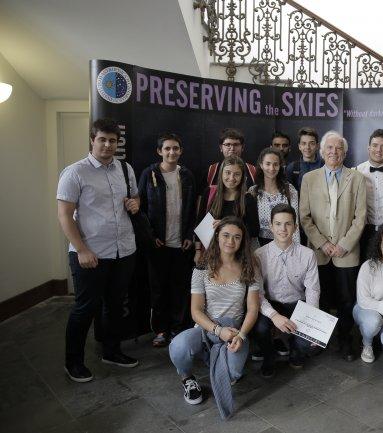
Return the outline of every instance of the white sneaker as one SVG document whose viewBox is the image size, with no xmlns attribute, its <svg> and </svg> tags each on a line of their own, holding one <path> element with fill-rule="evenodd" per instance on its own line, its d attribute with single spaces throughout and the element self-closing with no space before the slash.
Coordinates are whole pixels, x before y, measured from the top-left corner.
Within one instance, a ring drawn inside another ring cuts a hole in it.
<svg viewBox="0 0 383 433">
<path fill-rule="evenodd" d="M 375 358 L 372 346 L 366 345 L 363 348 L 361 355 L 361 358 L 364 362 L 369 363 L 370 363 L 374 362 Z"/>
</svg>

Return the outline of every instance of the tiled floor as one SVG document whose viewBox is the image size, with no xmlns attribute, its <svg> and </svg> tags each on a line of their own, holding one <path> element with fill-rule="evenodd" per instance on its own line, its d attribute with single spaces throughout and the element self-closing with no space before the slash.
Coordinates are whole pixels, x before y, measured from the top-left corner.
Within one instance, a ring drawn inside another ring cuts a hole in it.
<svg viewBox="0 0 383 433">
<path fill-rule="evenodd" d="M 383 362 L 381 358 L 370 366 L 359 360 L 348 364 L 331 348 L 321 355 L 309 360 L 304 370 L 300 372 L 291 371 L 284 362 L 279 363 L 278 373 L 274 379 L 264 381 L 259 374 L 259 364 L 249 361 L 244 379 L 234 386 L 236 409 L 234 417 L 226 422 L 221 421 L 210 391 L 206 368 L 198 364 L 195 375 L 200 379 L 207 397 L 201 405 L 191 406 L 184 402 L 179 381 L 165 349 L 152 349 L 149 336 L 141 337 L 138 343 L 131 341 L 124 343 L 125 352 L 140 359 L 140 365 L 132 370 L 104 365 L 98 360 L 97 347 L 90 333 L 87 349 L 87 364 L 97 378 L 87 384 L 76 384 L 67 379 L 63 371 L 63 336 L 71 298 L 62 297 L 51 299 L 0 325 L 0 432 L 5 433 L 73 433 L 178 432 L 263 433 L 372 432 L 383 432 Z"/>
</svg>

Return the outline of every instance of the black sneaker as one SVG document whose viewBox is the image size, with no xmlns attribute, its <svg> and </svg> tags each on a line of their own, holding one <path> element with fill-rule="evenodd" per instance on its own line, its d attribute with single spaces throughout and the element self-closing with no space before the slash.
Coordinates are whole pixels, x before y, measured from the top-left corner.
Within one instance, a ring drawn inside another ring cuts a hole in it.
<svg viewBox="0 0 383 433">
<path fill-rule="evenodd" d="M 277 353 L 281 356 L 288 356 L 290 353 L 289 349 L 288 349 L 282 339 L 276 338 L 274 341 L 274 346 Z"/>
<path fill-rule="evenodd" d="M 256 349 L 251 355 L 251 359 L 254 361 L 262 361 L 264 360 L 264 356 L 262 351 L 260 349 Z"/>
<path fill-rule="evenodd" d="M 71 380 L 76 382 L 83 383 L 91 381 L 93 378 L 93 376 L 89 369 L 82 364 L 75 364 L 71 365 L 65 365 L 64 369 L 68 376 Z"/>
<path fill-rule="evenodd" d="M 263 362 L 263 363 L 260 370 L 261 374 L 262 377 L 267 379 L 272 378 L 275 374 L 275 366 L 274 364 L 268 363 Z"/>
<path fill-rule="evenodd" d="M 139 361 L 122 353 L 114 353 L 116 354 L 108 355 L 104 355 L 102 358 L 102 362 L 109 364 L 116 365 L 121 367 L 132 368 L 137 366 Z"/>
<path fill-rule="evenodd" d="M 289 358 L 289 363 L 290 367 L 296 370 L 299 370 L 303 368 L 305 359 L 303 355 L 298 351 L 295 349 L 291 351 L 291 354 Z"/>
<path fill-rule="evenodd" d="M 295 358 L 290 358 L 289 363 L 290 367 L 294 369 L 295 370 L 299 370 L 303 368 L 304 364 L 304 362 L 303 358 L 299 357 L 293 357 Z"/>
<path fill-rule="evenodd" d="M 184 389 L 184 398 L 186 402 L 193 405 L 198 404 L 202 402 L 202 392 L 200 387 L 194 376 L 190 376 L 182 381 L 182 382 Z"/>
</svg>

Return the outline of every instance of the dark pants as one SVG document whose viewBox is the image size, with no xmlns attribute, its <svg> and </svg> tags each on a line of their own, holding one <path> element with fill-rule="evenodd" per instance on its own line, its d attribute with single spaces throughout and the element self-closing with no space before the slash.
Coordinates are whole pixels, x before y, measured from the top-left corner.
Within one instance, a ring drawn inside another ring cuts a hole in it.
<svg viewBox="0 0 383 433">
<path fill-rule="evenodd" d="M 352 314 L 353 307 L 355 303 L 356 293 L 356 283 L 359 267 L 350 267 L 346 268 L 336 267 L 331 261 L 325 265 L 318 266 L 320 285 L 321 287 L 320 308 L 329 313 L 331 308 L 336 308 L 338 319 L 338 333 L 341 346 L 351 344 L 351 332 L 354 322 Z"/>
<path fill-rule="evenodd" d="M 258 344 L 263 353 L 265 363 L 274 364 L 276 356 L 276 352 L 273 341 L 272 331 L 274 327 L 272 320 L 260 313 L 254 328 L 254 334 L 256 343 Z M 289 337 L 290 353 L 290 359 L 300 359 L 305 356 L 305 354 L 309 353 L 311 346 L 310 342 L 300 337 L 291 334 Z M 280 314 L 286 317 L 290 318 L 296 306 L 297 302 L 291 303 L 281 303 L 273 301 L 269 301 L 275 310 Z"/>
<path fill-rule="evenodd" d="M 103 333 L 102 337 L 103 347 L 103 354 L 107 356 L 120 351 L 121 329 L 123 300 L 128 288 L 135 262 L 135 254 L 121 258 L 111 259 L 99 259 L 97 267 L 92 269 L 82 269 L 78 262 L 77 253 L 69 252 L 69 261 L 73 279 L 75 294 L 75 303 L 68 320 L 66 331 L 66 361 L 67 365 L 84 362 L 84 351 L 86 339 L 91 323 L 101 304 L 103 305 L 102 325 Z"/>
<path fill-rule="evenodd" d="M 360 240 L 360 251 L 361 263 L 362 263 L 367 260 L 370 244 L 376 233 L 376 226 L 370 224 L 366 224 Z"/>
<path fill-rule="evenodd" d="M 192 260 L 191 251 L 184 251 L 180 248 L 161 247 L 155 250 L 150 254 L 149 263 L 149 278 L 151 290 L 151 306 L 152 310 L 151 327 L 156 334 L 163 332 L 172 332 L 177 333 L 189 327 L 191 323 L 190 314 L 190 288 L 192 268 Z"/>
</svg>

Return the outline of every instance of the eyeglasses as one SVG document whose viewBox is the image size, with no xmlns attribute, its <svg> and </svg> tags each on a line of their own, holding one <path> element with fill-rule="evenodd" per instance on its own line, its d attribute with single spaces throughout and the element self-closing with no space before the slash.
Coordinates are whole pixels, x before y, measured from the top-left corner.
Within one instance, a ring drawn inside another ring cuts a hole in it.
<svg viewBox="0 0 383 433">
<path fill-rule="evenodd" d="M 240 143 L 223 143 L 222 146 L 224 146 L 226 148 L 236 148 L 242 146 L 242 144 Z"/>
</svg>

